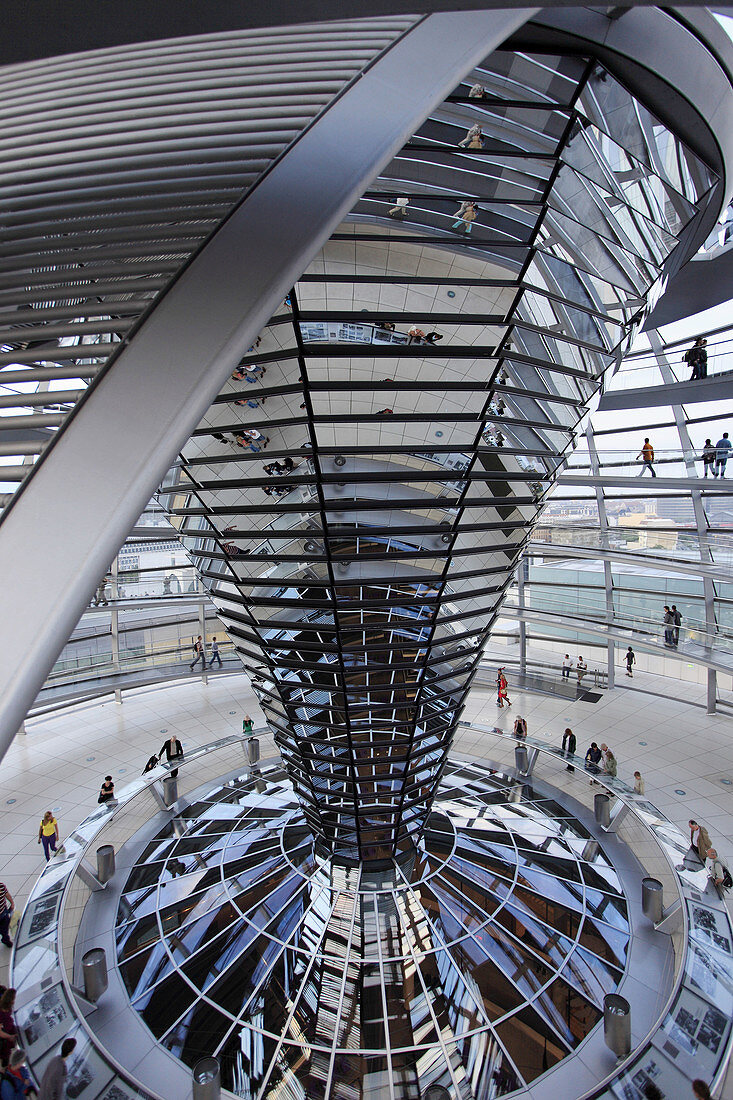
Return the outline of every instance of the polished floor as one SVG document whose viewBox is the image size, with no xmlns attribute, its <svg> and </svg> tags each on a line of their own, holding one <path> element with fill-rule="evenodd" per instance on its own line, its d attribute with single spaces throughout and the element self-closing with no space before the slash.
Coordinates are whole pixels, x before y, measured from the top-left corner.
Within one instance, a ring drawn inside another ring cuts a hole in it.
<svg viewBox="0 0 733 1100">
<path fill-rule="evenodd" d="M 262 719 L 246 675 L 212 678 L 206 686 L 199 680 L 127 695 L 121 705 L 111 700 L 72 708 L 53 716 L 27 722 L 27 736 L 18 736 L 0 766 L 0 803 L 3 825 L 0 837 L 0 875 L 18 904 L 23 904 L 44 860 L 37 840 L 39 821 L 46 808 L 54 811 L 63 837 L 96 807 L 99 787 L 105 775 L 111 773 L 118 788 L 141 772 L 144 764 L 170 734 L 177 735 L 188 748 L 240 730 L 242 717 L 249 712 L 258 724 Z M 491 690 L 474 688 L 464 715 L 465 720 L 510 730 L 517 713 L 526 717 L 530 733 L 558 744 L 567 724 L 574 729 L 582 752 L 592 740 L 608 742 L 619 760 L 619 776 L 630 781 L 637 767 L 645 777 L 647 797 L 681 827 L 693 816 L 705 824 L 722 854 L 733 864 L 733 719 L 723 715 L 706 715 L 692 690 L 689 703 L 665 696 L 662 676 L 643 684 L 656 694 L 640 691 L 638 679 L 605 693 L 595 704 L 510 692 L 514 706 L 498 712 Z M 475 730 L 461 730 L 455 742 L 457 752 L 484 759 L 489 747 Z M 6 977 L 9 952 L 0 947 L 0 982 Z M 273 753 L 271 738 L 262 743 L 262 756 Z M 681 685 L 670 683 L 670 694 Z"/>
</svg>

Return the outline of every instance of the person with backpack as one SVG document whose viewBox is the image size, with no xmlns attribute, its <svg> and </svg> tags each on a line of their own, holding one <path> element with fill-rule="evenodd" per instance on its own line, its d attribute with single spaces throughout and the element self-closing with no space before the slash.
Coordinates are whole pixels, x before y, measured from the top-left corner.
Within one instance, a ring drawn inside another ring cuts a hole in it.
<svg viewBox="0 0 733 1100">
<path fill-rule="evenodd" d="M 716 447 L 712 443 L 711 438 L 706 438 L 701 457 L 704 468 L 704 478 L 707 478 L 709 473 L 714 477 L 716 476 L 715 471 Z"/>
<path fill-rule="evenodd" d="M 206 670 L 205 652 L 202 637 L 203 636 L 199 635 L 193 646 L 194 659 L 189 667 L 192 672 L 199 660 L 202 662 L 202 671 Z"/>
<path fill-rule="evenodd" d="M 706 855 L 705 864 L 709 880 L 716 886 L 722 897 L 724 891 L 730 889 L 733 884 L 733 877 L 725 863 L 719 856 L 715 848 L 710 847 L 707 851 Z"/>
<path fill-rule="evenodd" d="M 692 347 L 684 354 L 683 359 L 692 368 L 692 372 L 690 380 L 697 380 L 707 377 L 707 358 L 706 345 L 707 341 L 702 337 L 698 337 Z"/>
</svg>

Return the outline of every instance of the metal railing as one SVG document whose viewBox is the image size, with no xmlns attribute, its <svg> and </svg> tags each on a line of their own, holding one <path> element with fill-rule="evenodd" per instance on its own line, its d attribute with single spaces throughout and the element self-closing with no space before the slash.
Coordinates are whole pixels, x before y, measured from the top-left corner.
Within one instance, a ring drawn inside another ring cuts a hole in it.
<svg viewBox="0 0 733 1100">
<path fill-rule="evenodd" d="M 640 429 L 638 447 L 632 448 L 600 449 L 597 453 L 599 475 L 635 476 L 644 478 L 647 483 L 645 487 L 648 496 L 649 482 L 666 477 L 689 478 L 688 464 L 694 464 L 696 476 L 704 478 L 703 446 L 708 428 L 699 428 L 701 438 L 698 446 L 690 448 L 659 448 L 654 446 L 653 429 Z M 576 474 L 590 475 L 594 473 L 589 456 L 585 451 L 577 450 L 569 455 L 560 477 Z M 655 471 L 654 477 L 648 468 L 644 468 L 644 458 L 641 451 L 647 431 L 653 450 L 652 465 Z M 720 456 L 730 460 L 730 469 L 726 470 L 727 477 L 733 477 L 733 447 L 729 452 L 721 447 Z M 710 436 L 713 447 L 717 445 L 719 438 L 718 431 L 713 431 L 714 438 Z M 715 481 L 713 476 L 711 484 Z"/>
<path fill-rule="evenodd" d="M 603 792 L 612 800 L 607 831 L 616 833 L 633 852 L 646 873 L 661 882 L 667 894 L 668 912 L 678 905 L 679 925 L 673 934 L 674 962 L 671 989 L 655 1022 L 633 1052 L 587 1095 L 599 1096 L 633 1065 L 664 1025 L 680 994 L 692 948 L 685 900 L 686 892 L 699 899 L 707 885 L 705 869 L 690 868 L 683 862 L 689 846 L 687 838 L 642 796 L 635 794 L 622 780 L 601 774 L 593 776 L 598 785 L 590 789 L 581 756 L 569 756 L 540 738 L 529 737 L 521 741 L 495 727 L 460 722 L 460 727 L 481 733 L 483 756 L 507 771 L 521 784 L 529 782 L 541 762 L 541 781 L 549 781 L 553 788 L 566 793 L 594 815 L 596 793 Z M 92 849 L 109 844 L 119 851 L 161 808 L 160 784 L 174 765 L 161 765 L 120 792 L 118 803 L 101 806 L 69 836 L 37 882 L 22 918 L 16 942 L 16 954 L 25 950 L 33 934 L 31 926 L 37 903 L 61 892 L 56 925 L 46 930 L 46 966 L 54 969 L 56 956 L 61 963 L 61 980 L 70 1003 L 75 1006 L 79 962 L 77 955 L 82 919 L 94 885 L 87 860 Z M 247 739 L 235 734 L 199 748 L 174 763 L 178 768 L 178 802 L 211 781 L 221 780 L 233 772 L 247 773 Z M 126 1085 L 135 1085 L 126 1070 L 105 1050 L 78 1005 L 68 1026 L 84 1031 L 100 1057 Z M 19 988 L 20 997 L 37 989 L 38 972 L 33 973 L 33 984 L 23 990 L 22 972 L 14 955 L 13 981 Z M 520 743 L 528 753 L 522 768 L 514 750 Z M 728 1043 L 723 1043 L 719 1058 L 727 1056 Z M 37 934 L 30 951 L 38 950 Z M 262 761 L 263 774 L 270 762 Z M 48 950 L 54 942 L 56 954 Z"/>
<path fill-rule="evenodd" d="M 570 598 L 569 590 L 562 590 L 562 598 L 548 596 L 547 590 L 543 590 L 542 594 L 530 593 L 530 599 L 522 604 L 510 596 L 501 607 L 501 615 L 519 610 L 565 616 L 567 630 L 582 629 L 584 619 L 596 625 L 613 627 L 619 630 L 643 637 L 645 641 L 665 645 L 665 631 L 679 631 L 678 640 L 672 648 L 679 648 L 682 652 L 688 646 L 710 650 L 715 649 L 718 653 L 733 656 L 733 629 L 724 627 L 718 624 L 708 627 L 704 620 L 692 619 L 686 615 L 680 628 L 659 621 L 661 617 L 623 611 L 608 612 L 600 603 L 586 602 L 576 597 Z M 604 596 L 604 590 L 599 587 L 599 596 Z M 664 600 L 665 594 L 659 593 L 660 602 Z"/>
<path fill-rule="evenodd" d="M 41 986 L 49 986 L 60 978 L 65 996 L 72 1008 L 72 1018 L 68 1020 L 68 1034 L 82 1030 L 101 1059 L 124 1086 L 137 1087 L 133 1077 L 104 1047 L 87 1021 L 84 1010 L 77 1000 L 81 965 L 77 949 L 84 910 L 95 888 L 93 865 L 87 862 L 92 848 L 111 844 L 116 852 L 139 831 L 162 806 L 159 784 L 176 765 L 179 770 L 177 781 L 179 798 L 185 797 L 203 784 L 223 777 L 237 769 L 247 772 L 249 738 L 236 734 L 197 748 L 172 764 L 163 764 L 126 786 L 115 801 L 100 806 L 66 838 L 35 884 L 24 910 L 16 936 L 12 962 L 13 979 L 17 984 L 21 1005 L 25 991 L 36 998 L 36 978 L 29 982 L 29 990 L 24 990 L 24 975 L 38 973 L 35 963 L 26 971 L 26 952 L 35 953 L 41 945 L 33 922 L 39 908 L 50 911 L 52 919 L 47 921 L 42 941 L 45 948 L 45 964 L 50 968 Z M 157 1100 L 169 1100 L 145 1088 L 142 1095 Z M 269 729 L 256 729 L 255 736 L 270 738 Z"/>
</svg>

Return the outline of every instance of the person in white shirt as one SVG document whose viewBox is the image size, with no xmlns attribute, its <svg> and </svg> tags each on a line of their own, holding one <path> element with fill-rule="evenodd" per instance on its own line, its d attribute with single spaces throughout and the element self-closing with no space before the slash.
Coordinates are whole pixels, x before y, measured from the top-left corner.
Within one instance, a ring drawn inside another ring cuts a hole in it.
<svg viewBox="0 0 733 1100">
<path fill-rule="evenodd" d="M 576 667 L 577 675 L 577 681 L 579 687 L 582 683 L 582 679 L 587 669 L 587 665 L 583 660 L 582 656 L 578 656 Z"/>
<path fill-rule="evenodd" d="M 213 636 L 211 646 L 211 654 L 209 663 L 209 667 L 213 668 L 214 661 L 217 661 L 220 669 L 222 667 L 222 663 L 220 655 L 218 642 L 216 637 Z"/>
<path fill-rule="evenodd" d="M 483 144 L 483 132 L 480 124 L 474 124 L 467 132 L 465 138 L 458 143 L 459 147 L 466 148 L 481 148 Z"/>
<path fill-rule="evenodd" d="M 705 862 L 705 867 L 710 881 L 720 890 L 725 889 L 724 883 L 725 865 L 718 855 L 717 850 L 711 847 L 707 850 Z"/>
<path fill-rule="evenodd" d="M 645 783 L 640 771 L 634 771 L 634 793 L 644 796 L 645 792 Z"/>
<path fill-rule="evenodd" d="M 572 661 L 569 656 L 569 654 L 565 654 L 562 663 L 562 679 L 569 679 L 570 673 L 572 666 Z"/>
<path fill-rule="evenodd" d="M 395 203 L 388 212 L 390 217 L 404 218 L 408 212 L 407 208 L 409 204 L 409 198 L 403 196 L 397 198 Z"/>
</svg>

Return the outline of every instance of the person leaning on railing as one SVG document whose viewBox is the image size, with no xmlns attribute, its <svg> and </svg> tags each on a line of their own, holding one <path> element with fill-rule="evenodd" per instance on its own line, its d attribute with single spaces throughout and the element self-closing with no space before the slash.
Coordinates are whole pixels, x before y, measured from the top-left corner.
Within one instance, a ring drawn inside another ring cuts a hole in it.
<svg viewBox="0 0 733 1100">
<path fill-rule="evenodd" d="M 183 750 L 181 742 L 172 735 L 163 745 L 158 755 L 158 762 L 165 753 L 166 758 L 169 763 L 179 760 L 183 757 Z M 173 768 L 170 773 L 171 777 L 174 778 L 178 775 L 178 768 Z"/>
</svg>

